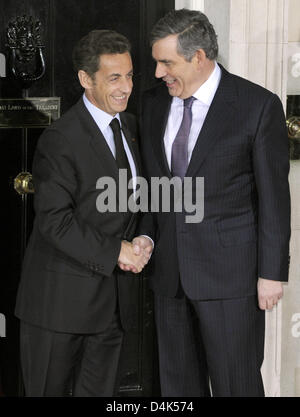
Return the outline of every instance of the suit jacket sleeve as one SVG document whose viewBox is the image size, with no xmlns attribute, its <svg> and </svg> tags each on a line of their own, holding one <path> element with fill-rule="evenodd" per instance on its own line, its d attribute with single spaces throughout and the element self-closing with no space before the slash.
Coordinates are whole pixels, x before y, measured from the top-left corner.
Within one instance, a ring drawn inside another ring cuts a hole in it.
<svg viewBox="0 0 300 417">
<path fill-rule="evenodd" d="M 254 143 L 253 152 L 253 162 L 258 201 L 258 276 L 267 279 L 282 281 L 288 281 L 288 270 L 290 227 L 290 200 L 288 179 L 289 167 L 289 144 L 286 129 L 286 124 L 281 102 L 277 96 L 273 94 L 269 98 L 266 103 L 261 117 Z"/>
<path fill-rule="evenodd" d="M 45 131 L 40 139 L 37 147 L 33 165 L 33 174 L 35 189 L 34 205 L 39 232 L 46 241 L 52 246 L 74 261 L 82 264 L 88 268 L 91 263 L 99 266 L 99 272 L 107 276 L 111 275 L 117 263 L 122 241 L 115 237 L 104 234 L 89 224 L 87 219 L 81 217 L 76 200 L 78 182 L 77 173 L 71 147 L 67 139 L 58 131 L 50 129 Z"/>
</svg>

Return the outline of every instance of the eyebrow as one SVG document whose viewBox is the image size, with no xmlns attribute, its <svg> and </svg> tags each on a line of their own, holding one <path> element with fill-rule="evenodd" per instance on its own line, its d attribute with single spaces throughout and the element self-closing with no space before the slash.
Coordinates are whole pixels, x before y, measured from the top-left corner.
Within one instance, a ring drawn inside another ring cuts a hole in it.
<svg viewBox="0 0 300 417">
<path fill-rule="evenodd" d="M 108 76 L 110 77 L 119 77 L 122 75 L 118 73 L 113 73 Z M 132 69 L 125 75 L 133 74 L 133 69 Z"/>
<path fill-rule="evenodd" d="M 156 62 L 165 63 L 171 63 L 172 61 L 173 60 L 164 59 L 160 59 L 156 60 L 153 56 L 153 58 Z"/>
</svg>

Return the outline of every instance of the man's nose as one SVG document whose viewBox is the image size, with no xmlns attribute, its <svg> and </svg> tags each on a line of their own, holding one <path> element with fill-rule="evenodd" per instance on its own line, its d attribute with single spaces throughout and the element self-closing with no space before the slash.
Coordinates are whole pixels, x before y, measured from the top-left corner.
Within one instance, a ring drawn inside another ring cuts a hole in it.
<svg viewBox="0 0 300 417">
<path fill-rule="evenodd" d="M 161 78 L 165 76 L 166 75 L 166 71 L 164 67 L 161 63 L 158 62 L 156 65 L 155 77 L 157 78 Z"/>
<path fill-rule="evenodd" d="M 130 93 L 132 89 L 133 85 L 132 78 L 130 77 L 131 78 L 126 78 L 122 79 L 120 87 L 121 91 L 125 93 Z"/>
</svg>

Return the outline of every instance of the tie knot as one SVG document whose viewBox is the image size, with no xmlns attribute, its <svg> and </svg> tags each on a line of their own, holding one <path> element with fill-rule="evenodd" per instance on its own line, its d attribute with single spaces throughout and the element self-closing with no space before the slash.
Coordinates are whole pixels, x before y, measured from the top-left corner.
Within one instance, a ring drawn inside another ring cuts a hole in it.
<svg viewBox="0 0 300 417">
<path fill-rule="evenodd" d="M 184 107 L 191 109 L 189 108 L 191 108 L 193 103 L 195 99 L 195 97 L 191 96 L 191 97 L 184 99 Z"/>
<path fill-rule="evenodd" d="M 110 121 L 110 126 L 114 133 L 115 132 L 120 132 L 120 124 L 118 119 L 117 118 L 113 118 L 111 122 Z"/>
</svg>

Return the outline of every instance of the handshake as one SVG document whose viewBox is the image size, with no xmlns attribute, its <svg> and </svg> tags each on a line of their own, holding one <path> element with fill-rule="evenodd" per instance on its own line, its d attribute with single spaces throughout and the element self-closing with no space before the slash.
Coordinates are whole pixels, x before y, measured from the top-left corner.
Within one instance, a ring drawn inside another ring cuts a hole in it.
<svg viewBox="0 0 300 417">
<path fill-rule="evenodd" d="M 126 271 L 130 271 L 134 273 L 140 273 L 144 267 L 148 262 L 151 256 L 153 249 L 153 243 L 148 237 L 144 236 L 138 236 L 130 242 L 124 240 L 121 244 L 121 249 L 118 260 L 118 265 L 122 270 Z"/>
</svg>

